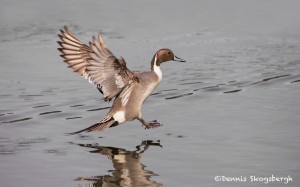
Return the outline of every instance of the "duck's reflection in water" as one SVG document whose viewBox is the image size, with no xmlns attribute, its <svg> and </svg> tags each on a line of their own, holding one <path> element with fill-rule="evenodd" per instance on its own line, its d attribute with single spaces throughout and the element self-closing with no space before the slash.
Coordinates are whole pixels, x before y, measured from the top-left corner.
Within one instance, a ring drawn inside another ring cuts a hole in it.
<svg viewBox="0 0 300 187">
<path fill-rule="evenodd" d="M 91 182 L 87 186 L 99 187 L 105 186 L 109 187 L 122 186 L 131 186 L 135 187 L 142 186 L 164 186 L 161 184 L 151 180 L 151 176 L 158 176 L 153 172 L 145 169 L 145 164 L 144 166 L 140 161 L 143 153 L 151 146 L 157 146 L 162 147 L 160 141 L 146 140 L 141 142 L 141 144 L 137 146 L 135 151 L 129 151 L 125 149 L 121 148 L 112 147 L 100 146 L 96 144 L 78 144 L 79 146 L 93 148 L 96 150 L 90 151 L 92 153 L 98 153 L 106 156 L 112 161 L 114 169 L 109 171 L 110 174 L 102 176 L 87 177 L 80 177 L 75 180 L 82 181 L 87 181 Z"/>
</svg>

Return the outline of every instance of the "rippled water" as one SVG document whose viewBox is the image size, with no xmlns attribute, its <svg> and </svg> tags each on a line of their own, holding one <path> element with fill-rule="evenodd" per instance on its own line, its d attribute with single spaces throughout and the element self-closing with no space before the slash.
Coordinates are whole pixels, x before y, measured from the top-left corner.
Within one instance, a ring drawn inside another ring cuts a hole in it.
<svg viewBox="0 0 300 187">
<path fill-rule="evenodd" d="M 248 7 L 249 12 L 236 12 L 242 17 L 234 18 L 235 22 L 224 22 L 234 14 L 224 11 L 237 5 L 246 10 L 244 6 L 233 0 L 211 18 L 208 9 L 214 7 L 214 1 L 199 1 L 195 7 L 191 5 L 182 6 L 182 11 L 177 14 L 170 10 L 158 8 L 155 14 L 149 11 L 156 7 L 154 2 L 129 2 L 126 6 L 122 3 L 111 1 L 103 2 L 102 6 L 96 2 L 90 2 L 84 5 L 87 11 L 83 14 L 79 12 L 84 4 L 80 1 L 76 1 L 71 5 L 45 2 L 36 4 L 33 0 L 20 6 L 11 1 L 1 1 L 2 23 L 0 33 L 1 74 L 0 87 L 0 186 L 10 187 L 21 186 L 263 186 L 264 182 L 250 182 L 250 176 L 267 177 L 274 175 L 280 177 L 290 176 L 294 179 L 286 186 L 299 186 L 300 170 L 300 97 L 300 37 L 290 32 L 297 31 L 297 27 L 282 30 L 281 26 L 263 26 L 273 20 L 257 20 L 247 26 L 244 21 L 251 18 L 250 10 L 261 6 L 256 16 L 268 9 L 267 5 L 254 4 Z M 84 128 L 95 123 L 105 115 L 110 107 L 110 103 L 105 103 L 98 91 L 67 68 L 60 58 L 56 43 L 58 30 L 65 24 L 69 25 L 71 30 L 86 42 L 99 31 L 103 32 L 104 39 L 117 56 L 122 55 L 127 61 L 128 67 L 133 70 L 149 70 L 149 62 L 157 49 L 165 47 L 171 48 L 176 55 L 186 60 L 186 63 L 169 62 L 162 64 L 163 81 L 144 105 L 143 114 L 147 120 L 158 120 L 164 126 L 149 130 L 144 130 L 138 121 L 128 122 L 103 133 L 83 133 L 72 136 L 64 134 Z M 284 5 L 275 0 L 274 6 L 281 6 L 282 10 L 276 19 L 280 20 L 294 15 L 288 8 L 298 7 L 299 3 Z M 247 177 L 247 182 L 215 182 L 215 176 L 238 177 Z M 182 4 L 176 0 L 172 10 L 180 10 Z M 24 16 L 13 17 L 8 13 L 14 10 Z M 149 24 L 156 25 L 159 29 L 149 33 Z M 283 182 L 272 182 L 271 186 L 284 186 Z M 263 27 L 249 31 L 250 25 Z M 33 11 L 31 5 L 37 5 L 41 9 Z M 205 16 L 209 17 L 213 23 L 205 22 Z M 101 21 L 94 23 L 97 15 Z M 273 15 L 273 9 L 270 9 L 269 15 Z M 155 22 L 159 16 L 163 18 Z M 170 25 L 165 27 L 167 21 Z M 115 23 L 121 21 L 120 25 Z"/>
</svg>

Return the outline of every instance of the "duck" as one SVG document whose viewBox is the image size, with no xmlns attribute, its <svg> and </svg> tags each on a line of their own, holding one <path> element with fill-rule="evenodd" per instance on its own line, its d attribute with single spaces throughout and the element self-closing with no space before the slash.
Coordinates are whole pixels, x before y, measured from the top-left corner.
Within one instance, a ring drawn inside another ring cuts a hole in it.
<svg viewBox="0 0 300 187">
<path fill-rule="evenodd" d="M 99 90 L 106 102 L 113 100 L 112 106 L 107 114 L 97 123 L 84 129 L 68 134 L 77 134 L 83 132 L 100 131 L 104 131 L 111 127 L 117 126 L 128 121 L 139 120 L 144 128 L 147 129 L 155 128 L 162 125 L 157 120 L 147 121 L 142 117 L 141 109 L 143 104 L 152 93 L 162 80 L 162 73 L 160 66 L 162 63 L 171 61 L 186 62 L 184 60 L 174 55 L 174 54 L 171 50 L 166 48 L 160 49 L 155 53 L 151 61 L 151 69 L 148 71 L 132 71 L 127 68 L 126 62 L 123 57 L 117 58 L 107 46 L 104 41 L 100 32 L 98 33 L 98 37 L 93 36 L 88 45 L 83 43 L 69 30 L 65 25 L 58 35 L 60 40 L 58 41 L 60 56 L 64 59 L 63 61 L 76 73 L 85 78 Z"/>
</svg>

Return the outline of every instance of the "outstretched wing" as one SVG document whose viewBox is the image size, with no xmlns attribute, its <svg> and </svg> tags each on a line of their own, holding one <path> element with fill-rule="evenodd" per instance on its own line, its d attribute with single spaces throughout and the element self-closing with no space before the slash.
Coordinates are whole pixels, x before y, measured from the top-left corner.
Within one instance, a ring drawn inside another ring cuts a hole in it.
<svg viewBox="0 0 300 187">
<path fill-rule="evenodd" d="M 61 47 L 59 51 L 63 52 L 61 56 L 65 59 L 64 61 L 76 72 L 88 79 L 97 86 L 98 90 L 103 94 L 106 101 L 110 100 L 116 96 L 127 86 L 134 82 L 138 82 L 138 78 L 127 68 L 125 60 L 123 58 L 117 59 L 113 53 L 108 49 L 104 42 L 100 33 L 98 35 L 98 40 L 94 36 L 88 47 L 84 44 L 71 33 L 65 25 L 64 30 L 61 30 L 62 34 L 58 36 L 62 39 L 58 42 Z"/>
<path fill-rule="evenodd" d="M 91 58 L 87 67 L 87 71 L 92 81 L 97 84 L 99 89 L 104 93 L 105 99 L 110 100 L 121 92 L 125 87 L 134 82 L 138 80 L 136 76 L 127 68 L 125 60 L 123 58 L 117 59 L 113 54 L 107 47 L 104 42 L 100 33 L 98 35 L 98 40 L 94 36 L 91 43 L 90 41 L 90 46 L 93 52 L 90 53 Z"/>
</svg>

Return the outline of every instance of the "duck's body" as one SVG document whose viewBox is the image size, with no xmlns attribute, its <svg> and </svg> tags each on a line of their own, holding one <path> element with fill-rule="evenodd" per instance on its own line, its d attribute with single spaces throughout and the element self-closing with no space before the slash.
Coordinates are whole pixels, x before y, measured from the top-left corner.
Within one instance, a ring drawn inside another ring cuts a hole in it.
<svg viewBox="0 0 300 187">
<path fill-rule="evenodd" d="M 123 122 L 141 118 L 141 109 L 142 105 L 147 98 L 151 95 L 154 90 L 158 85 L 160 81 L 156 73 L 152 71 L 148 72 L 144 72 L 134 73 L 140 81 L 133 84 L 126 89 L 124 89 L 121 93 L 121 95 L 128 95 L 128 96 L 124 98 L 116 97 L 114 101 L 113 106 L 111 110 L 113 110 L 117 111 L 113 116 L 115 120 L 119 122 L 119 123 L 123 123 Z M 124 114 L 124 118 L 122 118 L 122 114 Z"/>
<path fill-rule="evenodd" d="M 62 35 L 59 35 L 61 41 L 58 42 L 61 48 L 59 48 L 65 61 L 73 70 L 97 86 L 98 90 L 104 95 L 104 100 L 107 101 L 114 99 L 111 109 L 105 117 L 98 123 L 85 129 L 76 132 L 71 134 L 79 133 L 85 131 L 95 131 L 93 130 L 103 131 L 110 127 L 118 125 L 127 121 L 138 119 L 146 129 L 161 126 L 156 120 L 147 122 L 142 118 L 141 109 L 143 103 L 148 98 L 158 85 L 162 79 L 162 73 L 160 69 L 160 64 L 167 61 L 174 60 L 174 55 L 172 51 L 168 49 L 162 49 L 156 52 L 151 62 L 151 70 L 144 72 L 132 72 L 126 67 L 126 63 L 123 58 L 117 59 L 105 44 L 100 34 L 98 36 L 98 41 L 94 36 L 92 42 L 90 42 L 90 46 L 85 45 L 79 40 L 66 27 L 61 31 Z M 179 61 L 184 61 L 180 59 Z"/>
</svg>

